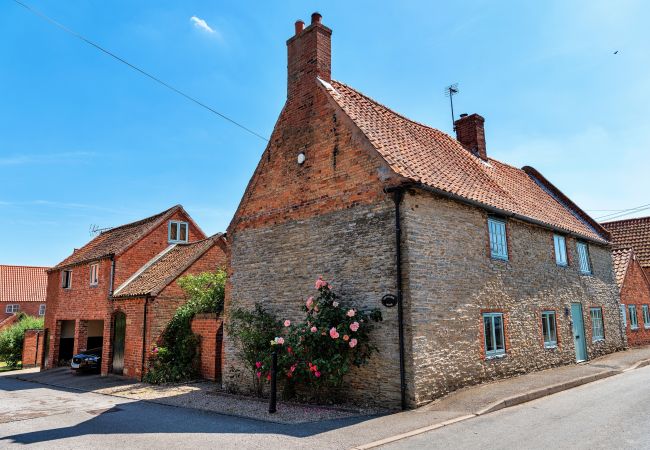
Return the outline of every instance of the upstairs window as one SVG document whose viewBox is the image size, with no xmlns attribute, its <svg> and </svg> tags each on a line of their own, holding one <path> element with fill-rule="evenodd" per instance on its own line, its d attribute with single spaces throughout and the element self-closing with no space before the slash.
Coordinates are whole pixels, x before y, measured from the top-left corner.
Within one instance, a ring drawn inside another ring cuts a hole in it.
<svg viewBox="0 0 650 450">
<path fill-rule="evenodd" d="M 66 270 L 62 271 L 62 280 L 61 285 L 63 289 L 70 289 L 71 287 L 71 283 L 72 271 L 70 270 Z"/>
<path fill-rule="evenodd" d="M 650 328 L 650 310 L 649 305 L 645 304 L 642 307 L 644 323 L 644 328 Z"/>
<path fill-rule="evenodd" d="M 94 286 L 98 285 L 98 280 L 99 264 L 95 263 L 90 265 L 90 286 Z"/>
<path fill-rule="evenodd" d="M 598 307 L 590 308 L 590 316 L 592 323 L 592 341 L 594 342 L 604 340 L 604 328 L 602 314 L 602 308 Z"/>
<path fill-rule="evenodd" d="M 40 304 L 39 307 L 38 315 L 40 316 L 44 316 L 45 314 L 46 308 L 46 304 Z"/>
<path fill-rule="evenodd" d="M 188 241 L 188 222 L 170 221 L 169 224 L 168 239 L 170 243 L 180 243 Z"/>
<path fill-rule="evenodd" d="M 590 274 L 592 273 L 589 255 L 589 250 L 587 244 L 583 242 L 577 242 L 577 249 L 579 264 L 580 272 L 584 274 Z"/>
<path fill-rule="evenodd" d="M 5 310 L 7 314 L 13 314 L 18 312 L 20 308 L 20 305 L 18 304 L 7 304 L 6 306 L 6 310 Z"/>
<path fill-rule="evenodd" d="M 484 336 L 485 352 L 486 358 L 490 358 L 500 356 L 505 354 L 505 341 L 504 336 L 503 313 L 483 313 L 484 331 Z"/>
<path fill-rule="evenodd" d="M 630 322 L 630 327 L 633 331 L 634 330 L 638 329 L 638 322 L 637 318 L 636 305 L 632 304 L 628 305 L 628 310 Z"/>
<path fill-rule="evenodd" d="M 564 236 L 555 234 L 554 237 L 554 248 L 555 252 L 556 264 L 564 267 L 568 265 L 568 262 L 566 248 L 566 241 Z"/>
<path fill-rule="evenodd" d="M 506 231 L 506 225 L 505 221 L 495 218 L 488 218 L 488 225 L 491 257 L 497 259 L 508 260 L 508 251 Z"/>
<path fill-rule="evenodd" d="M 542 325 L 544 345 L 545 348 L 555 348 L 557 345 L 556 318 L 556 315 L 554 311 L 542 311 Z"/>
</svg>

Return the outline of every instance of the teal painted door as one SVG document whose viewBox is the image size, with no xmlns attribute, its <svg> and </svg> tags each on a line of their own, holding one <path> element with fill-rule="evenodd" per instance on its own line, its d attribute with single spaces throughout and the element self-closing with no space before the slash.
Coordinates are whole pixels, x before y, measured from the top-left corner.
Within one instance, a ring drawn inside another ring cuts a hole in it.
<svg viewBox="0 0 650 450">
<path fill-rule="evenodd" d="M 583 319 L 582 306 L 580 303 L 572 303 L 571 306 L 572 329 L 576 355 L 576 361 L 579 362 L 587 360 L 587 353 Z"/>
</svg>

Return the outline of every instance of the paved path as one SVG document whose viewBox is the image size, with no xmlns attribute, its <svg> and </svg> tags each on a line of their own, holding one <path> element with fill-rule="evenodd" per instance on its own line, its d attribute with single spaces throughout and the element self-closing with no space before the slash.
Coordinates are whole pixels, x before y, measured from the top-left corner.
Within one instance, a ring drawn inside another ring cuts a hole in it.
<svg viewBox="0 0 650 450">
<path fill-rule="evenodd" d="M 393 443 L 382 448 L 397 449 L 472 449 L 476 448 L 507 449 L 629 449 L 650 448 L 650 410 L 646 405 L 650 404 L 650 367 L 645 367 L 535 401 L 468 420 Z"/>
</svg>

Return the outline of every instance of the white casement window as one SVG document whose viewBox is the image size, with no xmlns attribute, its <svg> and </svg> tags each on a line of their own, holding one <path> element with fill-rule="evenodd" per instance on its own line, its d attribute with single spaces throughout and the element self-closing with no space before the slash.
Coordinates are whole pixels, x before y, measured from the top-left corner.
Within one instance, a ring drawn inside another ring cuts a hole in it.
<svg viewBox="0 0 650 450">
<path fill-rule="evenodd" d="M 20 305 L 18 304 L 9 304 L 5 306 L 7 307 L 6 308 L 5 312 L 9 314 L 17 313 L 19 311 L 20 307 Z"/>
<path fill-rule="evenodd" d="M 170 243 L 182 243 L 188 241 L 188 222 L 173 221 L 169 221 L 168 239 Z"/>
<path fill-rule="evenodd" d="M 505 354 L 504 322 L 503 321 L 503 313 L 484 313 L 483 315 L 485 352 L 486 358 L 498 357 Z"/>
<path fill-rule="evenodd" d="M 488 225 L 491 257 L 497 259 L 508 260 L 508 249 L 506 231 L 506 222 L 496 218 L 488 218 Z"/>
<path fill-rule="evenodd" d="M 554 311 L 543 311 L 541 315 L 542 317 L 542 326 L 544 345 L 545 348 L 553 348 L 557 347 L 556 315 Z"/>
<path fill-rule="evenodd" d="M 645 304 L 642 307 L 644 323 L 644 328 L 650 328 L 650 309 L 649 305 Z"/>
<path fill-rule="evenodd" d="M 94 286 L 98 285 L 98 281 L 99 263 L 95 263 L 90 265 L 90 286 Z"/>
<path fill-rule="evenodd" d="M 62 271 L 62 280 L 61 285 L 63 289 L 70 289 L 71 287 L 71 283 L 72 271 L 70 270 L 66 270 Z"/>
<path fill-rule="evenodd" d="M 602 308 L 598 307 L 591 307 L 590 310 L 590 315 L 592 323 L 592 341 L 594 342 L 604 340 L 604 327 L 602 313 Z"/>
<path fill-rule="evenodd" d="M 579 264 L 580 272 L 584 274 L 591 274 L 591 265 L 589 256 L 589 252 L 588 245 L 583 242 L 577 242 L 577 249 Z"/>
<path fill-rule="evenodd" d="M 630 324 L 630 328 L 634 330 L 638 329 L 638 323 L 636 309 L 636 305 L 630 304 L 632 305 L 628 305 L 628 309 Z"/>
<path fill-rule="evenodd" d="M 39 307 L 38 315 L 40 316 L 44 316 L 45 314 L 46 308 L 46 304 L 40 304 Z"/>
<path fill-rule="evenodd" d="M 568 262 L 566 248 L 566 241 L 564 236 L 555 234 L 554 237 L 554 246 L 556 262 L 557 266 L 567 266 Z"/>
</svg>

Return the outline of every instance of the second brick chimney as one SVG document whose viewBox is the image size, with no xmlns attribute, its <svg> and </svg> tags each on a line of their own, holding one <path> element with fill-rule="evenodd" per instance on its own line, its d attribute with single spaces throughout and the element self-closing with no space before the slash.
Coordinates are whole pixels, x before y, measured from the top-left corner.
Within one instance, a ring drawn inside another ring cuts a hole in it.
<svg viewBox="0 0 650 450">
<path fill-rule="evenodd" d="M 460 118 L 454 122 L 457 139 L 466 149 L 480 158 L 485 161 L 487 161 L 486 145 L 484 129 L 484 123 L 485 119 L 479 114 L 473 114 L 469 115 L 465 114 L 461 114 Z"/>
<path fill-rule="evenodd" d="M 311 15 L 311 24 L 305 28 L 303 22 L 299 20 L 295 25 L 295 35 L 287 41 L 288 53 L 288 80 L 287 99 L 291 100 L 304 94 L 313 91 L 317 77 L 329 82 L 331 78 L 331 38 L 332 30 L 321 24 L 322 16 L 316 12 Z"/>
</svg>

